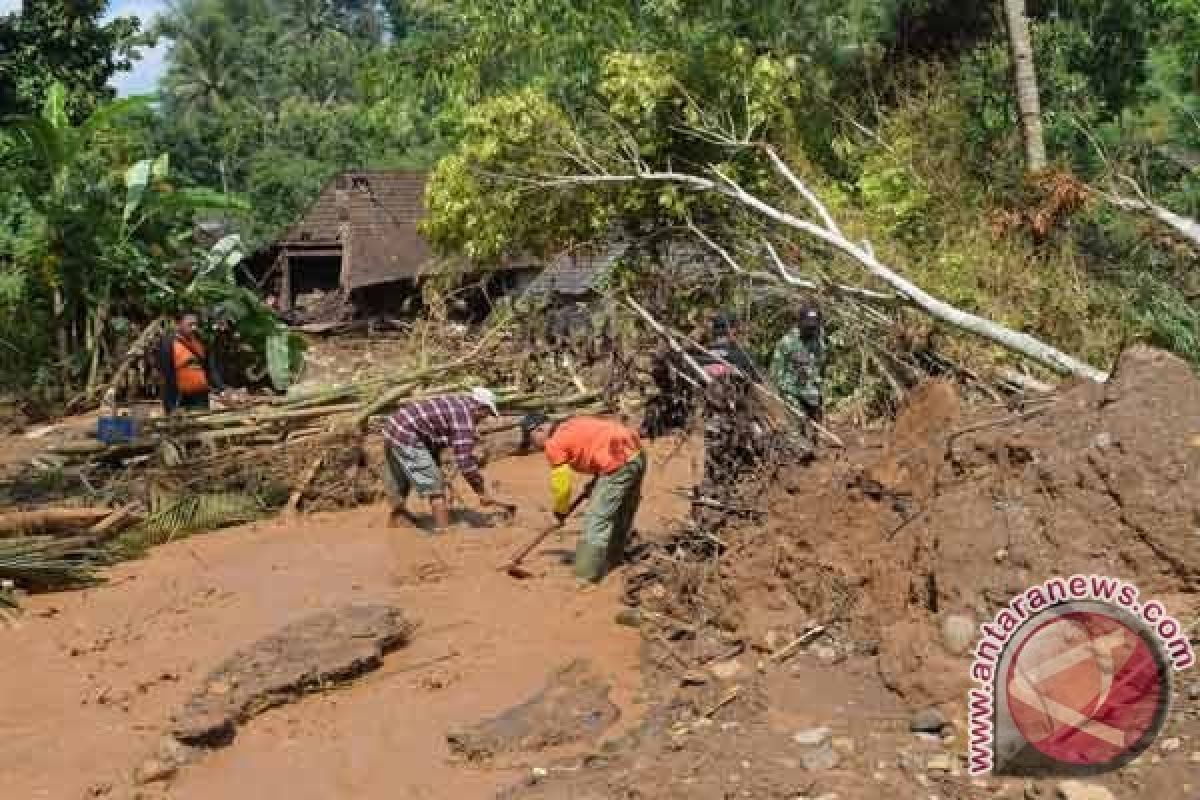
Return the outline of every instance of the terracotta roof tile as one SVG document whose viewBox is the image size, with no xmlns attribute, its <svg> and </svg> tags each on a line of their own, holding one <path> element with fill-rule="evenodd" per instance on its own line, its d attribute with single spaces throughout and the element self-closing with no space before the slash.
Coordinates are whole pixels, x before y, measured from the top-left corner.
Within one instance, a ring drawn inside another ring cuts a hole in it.
<svg viewBox="0 0 1200 800">
<path fill-rule="evenodd" d="M 280 243 L 297 242 L 341 243 L 343 251 L 342 283 L 346 288 L 353 289 L 427 274 L 433 266 L 432 252 L 418 230 L 418 224 L 425 217 L 424 194 L 427 178 L 426 174 L 389 171 L 358 171 L 343 173 L 328 183 L 308 213 L 285 233 Z"/>
</svg>

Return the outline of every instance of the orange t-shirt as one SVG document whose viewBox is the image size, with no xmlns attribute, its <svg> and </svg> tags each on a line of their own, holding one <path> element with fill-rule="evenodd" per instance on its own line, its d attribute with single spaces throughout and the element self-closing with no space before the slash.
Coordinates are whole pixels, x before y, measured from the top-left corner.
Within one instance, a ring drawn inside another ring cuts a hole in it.
<svg viewBox="0 0 1200 800">
<path fill-rule="evenodd" d="M 172 356 L 176 375 L 176 385 L 180 395 L 195 395 L 207 393 L 209 389 L 208 378 L 204 363 L 205 349 L 198 339 L 190 337 L 186 343 L 178 335 L 173 342 Z"/>
<path fill-rule="evenodd" d="M 544 451 L 552 467 L 567 465 L 578 474 L 607 475 L 617 471 L 641 450 L 640 438 L 637 433 L 618 423 L 594 417 L 575 417 L 562 422 L 545 443 Z"/>
</svg>

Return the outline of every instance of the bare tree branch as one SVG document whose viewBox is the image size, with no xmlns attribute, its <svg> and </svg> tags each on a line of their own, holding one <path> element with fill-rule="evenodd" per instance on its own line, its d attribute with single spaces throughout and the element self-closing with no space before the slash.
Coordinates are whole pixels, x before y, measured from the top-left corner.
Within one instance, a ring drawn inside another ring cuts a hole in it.
<svg viewBox="0 0 1200 800">
<path fill-rule="evenodd" d="M 1111 193 L 1093 189 L 1095 193 L 1103 197 L 1114 206 L 1122 209 L 1145 214 L 1154 218 L 1186 239 L 1195 248 L 1200 249 L 1200 222 L 1177 214 L 1164 207 L 1153 202 L 1148 198 L 1137 182 L 1125 175 L 1120 178 L 1131 187 L 1137 195 L 1138 200 L 1115 193 Z"/>
<path fill-rule="evenodd" d="M 764 239 L 763 244 L 780 275 L 785 282 L 792 287 L 817 291 L 829 291 L 830 293 L 854 297 L 862 300 L 889 304 L 893 305 L 906 300 L 895 294 L 883 293 L 860 287 L 832 283 L 827 281 L 822 283 L 799 277 L 785 264 L 775 248 L 770 241 Z"/>
<path fill-rule="evenodd" d="M 826 208 L 809 188 L 797 178 L 790 168 L 780 157 L 774 149 L 768 145 L 764 148 L 774 167 L 789 183 L 816 211 L 822 222 L 828 230 L 842 236 L 837 224 Z"/>
<path fill-rule="evenodd" d="M 689 219 L 688 226 L 689 230 L 708 246 L 736 273 L 741 274 L 747 273 L 740 265 L 728 252 L 705 233 Z"/>
<path fill-rule="evenodd" d="M 671 349 L 682 358 L 687 365 L 694 371 L 697 378 L 705 385 L 711 382 L 712 378 L 686 350 L 663 324 L 656 319 L 643 307 L 627 295 L 622 299 L 633 310 L 663 338 Z"/>
</svg>

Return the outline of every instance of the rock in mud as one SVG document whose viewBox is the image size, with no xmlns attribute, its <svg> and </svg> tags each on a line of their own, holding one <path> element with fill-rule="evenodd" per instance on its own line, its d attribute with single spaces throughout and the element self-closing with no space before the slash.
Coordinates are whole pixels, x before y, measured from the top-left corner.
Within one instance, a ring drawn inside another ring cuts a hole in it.
<svg viewBox="0 0 1200 800">
<path fill-rule="evenodd" d="M 829 742 L 818 747 L 810 748 L 801 753 L 800 757 L 801 763 L 805 770 L 816 772 L 830 770 L 836 768 L 840 761 L 840 757 Z"/>
<path fill-rule="evenodd" d="M 166 781 L 175 776 L 177 769 L 175 765 L 153 758 L 145 761 L 134 770 L 133 777 L 134 783 L 140 786 L 162 781 Z"/>
<path fill-rule="evenodd" d="M 172 736 L 164 736 L 160 741 L 156 757 L 161 762 L 177 767 L 185 766 L 195 759 L 200 751 L 196 748 L 187 746 Z"/>
<path fill-rule="evenodd" d="M 709 667 L 709 671 L 717 678 L 721 680 L 731 680 L 737 676 L 741 671 L 742 667 L 739 661 L 734 660 L 719 662 Z"/>
<path fill-rule="evenodd" d="M 827 743 L 831 740 L 832 732 L 830 728 L 824 726 L 816 728 L 802 730 L 793 735 L 793 741 L 804 747 L 818 747 Z"/>
<path fill-rule="evenodd" d="M 829 646 L 818 646 L 812 651 L 819 662 L 825 666 L 833 666 L 845 660 L 845 656 L 836 648 Z"/>
<path fill-rule="evenodd" d="M 914 714 L 910 722 L 910 730 L 916 733 L 940 734 L 948 723 L 946 718 L 937 708 L 931 707 L 919 711 Z"/>
<path fill-rule="evenodd" d="M 173 736 L 185 745 L 208 747 L 222 746 L 232 741 L 238 726 L 268 709 L 293 702 L 302 696 L 350 681 L 379 667 L 385 654 L 407 643 L 414 627 L 397 608 L 371 605 L 356 605 L 310 615 L 234 654 L 210 674 L 174 720 Z"/>
<path fill-rule="evenodd" d="M 968 652 L 978 636 L 975 620 L 967 615 L 957 614 L 950 614 L 942 621 L 942 638 L 943 644 L 948 652 L 953 655 L 960 656 Z"/>
<path fill-rule="evenodd" d="M 546 686 L 526 702 L 468 729 L 447 733 L 447 740 L 451 751 L 471 761 L 485 760 L 495 755 L 519 752 L 531 753 L 550 748 L 596 738 L 619 718 L 619 710 L 609 699 L 610 687 L 587 661 L 575 661 L 552 674 Z"/>
<path fill-rule="evenodd" d="M 1056 794 L 1057 800 L 1115 800 L 1114 795 L 1105 787 L 1073 780 L 1068 780 L 1058 784 Z"/>
</svg>

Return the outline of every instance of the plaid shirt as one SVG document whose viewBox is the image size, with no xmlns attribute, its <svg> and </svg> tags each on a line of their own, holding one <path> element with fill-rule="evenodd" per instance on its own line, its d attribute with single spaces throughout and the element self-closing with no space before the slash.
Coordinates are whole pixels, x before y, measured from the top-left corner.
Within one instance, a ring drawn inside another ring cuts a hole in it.
<svg viewBox="0 0 1200 800">
<path fill-rule="evenodd" d="M 457 464 L 464 478 L 473 486 L 482 485 L 482 479 L 474 452 L 477 436 L 473 413 L 480 405 L 466 394 L 417 400 L 403 407 L 390 417 L 383 430 L 386 441 L 393 446 L 419 446 L 434 450 L 451 447 Z"/>
</svg>

